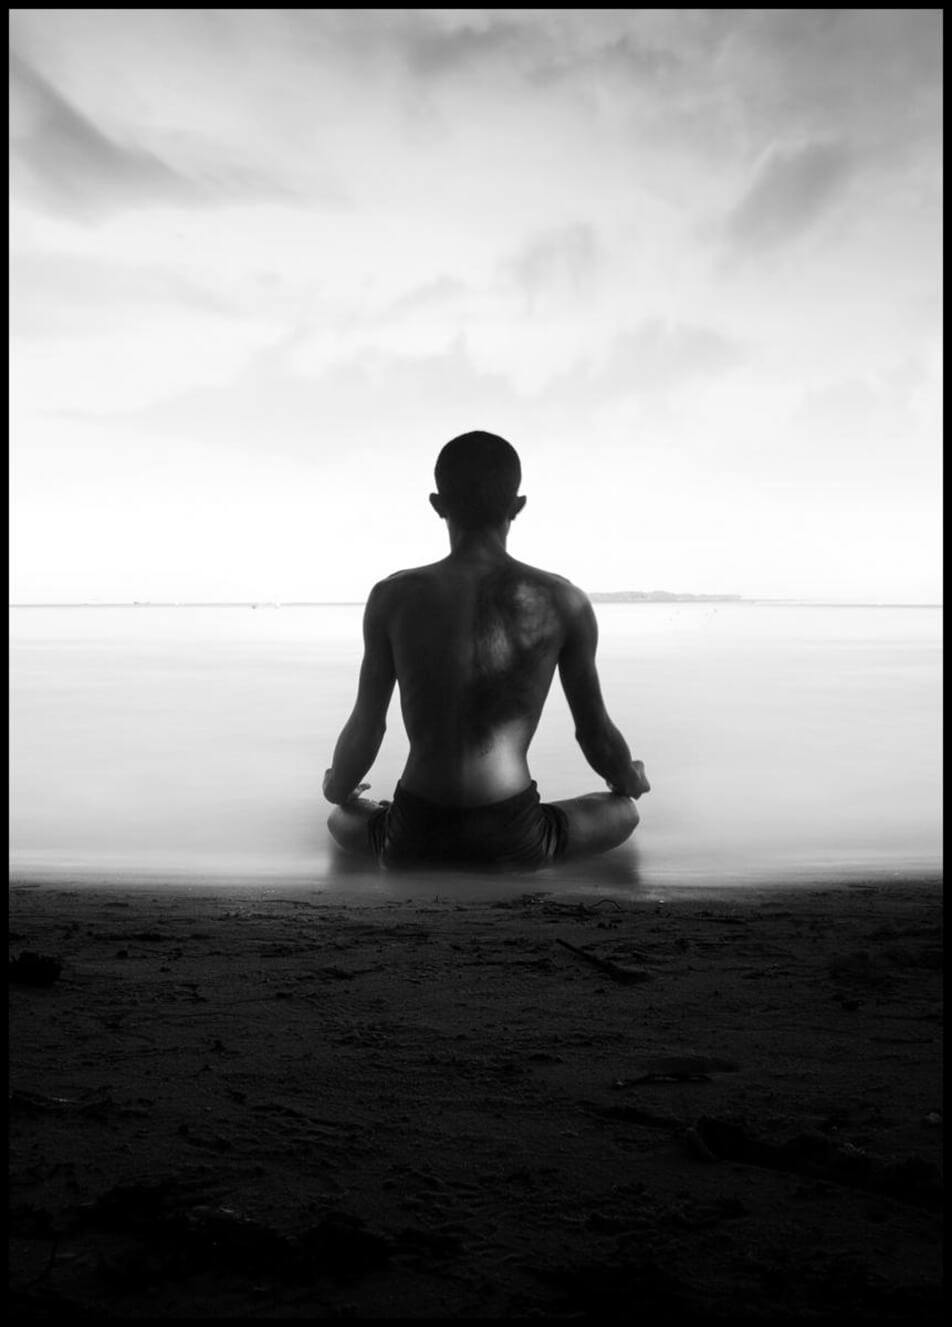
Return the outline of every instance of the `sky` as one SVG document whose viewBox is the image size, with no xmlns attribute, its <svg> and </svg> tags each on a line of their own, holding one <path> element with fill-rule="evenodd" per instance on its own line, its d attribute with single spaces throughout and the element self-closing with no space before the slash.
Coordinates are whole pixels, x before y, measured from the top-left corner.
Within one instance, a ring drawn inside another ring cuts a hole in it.
<svg viewBox="0 0 952 1327">
<path fill-rule="evenodd" d="M 806 10 L 184 10 L 24 9 L 11 11 L 11 601 L 361 601 L 379 578 L 446 555 L 446 529 L 427 504 L 439 447 L 471 428 L 503 434 L 520 452 L 527 505 L 509 534 L 513 556 L 563 574 L 588 591 L 628 589 L 873 602 L 938 602 L 941 597 L 941 10 Z"/>
</svg>

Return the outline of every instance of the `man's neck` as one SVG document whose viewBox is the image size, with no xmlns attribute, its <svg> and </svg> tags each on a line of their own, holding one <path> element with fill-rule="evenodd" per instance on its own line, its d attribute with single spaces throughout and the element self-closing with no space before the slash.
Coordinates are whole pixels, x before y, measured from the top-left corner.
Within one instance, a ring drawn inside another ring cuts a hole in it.
<svg viewBox="0 0 952 1327">
<path fill-rule="evenodd" d="M 476 530 L 462 529 L 450 523 L 448 527 L 450 543 L 450 558 L 459 561 L 499 561 L 507 556 L 506 547 L 509 522 L 502 526 L 485 528 Z"/>
</svg>

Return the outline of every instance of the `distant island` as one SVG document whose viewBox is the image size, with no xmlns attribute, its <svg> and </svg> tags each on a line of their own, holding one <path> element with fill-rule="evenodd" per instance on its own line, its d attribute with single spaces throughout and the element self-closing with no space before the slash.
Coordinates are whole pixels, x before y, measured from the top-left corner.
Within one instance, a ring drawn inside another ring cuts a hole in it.
<svg viewBox="0 0 952 1327">
<path fill-rule="evenodd" d="M 589 598 L 594 602 L 618 602 L 625 603 L 648 602 L 652 603 L 663 602 L 745 602 L 740 594 L 690 594 L 657 590 L 648 592 L 637 591 L 589 592 Z"/>
</svg>

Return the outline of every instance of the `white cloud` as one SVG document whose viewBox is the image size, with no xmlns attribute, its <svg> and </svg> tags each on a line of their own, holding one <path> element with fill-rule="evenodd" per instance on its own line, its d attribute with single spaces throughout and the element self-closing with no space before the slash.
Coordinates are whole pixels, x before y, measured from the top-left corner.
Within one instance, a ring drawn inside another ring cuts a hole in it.
<svg viewBox="0 0 952 1327">
<path fill-rule="evenodd" d="M 885 578 L 920 588 L 935 572 L 912 533 L 933 528 L 941 384 L 937 11 L 717 11 L 15 10 L 11 16 L 14 74 L 11 246 L 17 594 L 59 594 L 163 585 L 163 597 L 209 597 L 227 581 L 230 596 L 288 597 L 319 565 L 324 593 L 356 594 L 387 567 L 439 553 L 443 534 L 424 504 L 436 451 L 449 436 L 479 426 L 503 433 L 523 452 L 531 503 L 517 533 L 520 556 L 558 562 L 586 583 L 765 593 L 813 593 L 836 576 L 859 595 Z M 893 510 L 902 555 L 877 555 L 870 526 Z M 181 514 L 174 552 L 162 535 L 173 498 Z M 95 531 L 70 506 L 80 490 Z M 47 535 L 69 531 L 69 560 Z"/>
<path fill-rule="evenodd" d="M 817 220 L 843 190 L 849 178 L 853 164 L 850 155 L 842 145 L 834 143 L 810 143 L 795 151 L 772 151 L 758 170 L 751 186 L 728 217 L 726 230 L 734 250 L 756 251 L 774 246 L 795 237 Z"/>
</svg>

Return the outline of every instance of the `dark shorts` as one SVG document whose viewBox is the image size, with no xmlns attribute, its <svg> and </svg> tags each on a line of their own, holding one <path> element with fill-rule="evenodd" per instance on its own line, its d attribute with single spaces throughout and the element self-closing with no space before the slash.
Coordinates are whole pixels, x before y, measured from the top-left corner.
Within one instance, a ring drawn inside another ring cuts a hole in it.
<svg viewBox="0 0 952 1327">
<path fill-rule="evenodd" d="M 468 866 L 502 870 L 533 871 L 557 861 L 567 850 L 567 818 L 561 808 L 541 802 L 535 781 L 518 795 L 489 805 L 465 808 L 438 805 L 408 792 L 398 783 L 391 803 L 369 819 L 368 826 L 371 848 L 378 863 L 388 869 L 430 864 Z"/>
</svg>

